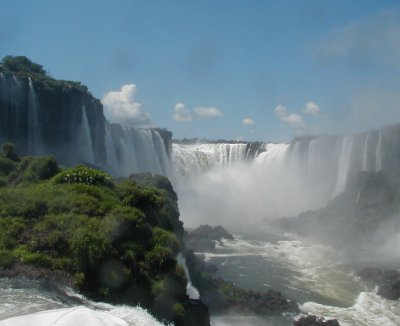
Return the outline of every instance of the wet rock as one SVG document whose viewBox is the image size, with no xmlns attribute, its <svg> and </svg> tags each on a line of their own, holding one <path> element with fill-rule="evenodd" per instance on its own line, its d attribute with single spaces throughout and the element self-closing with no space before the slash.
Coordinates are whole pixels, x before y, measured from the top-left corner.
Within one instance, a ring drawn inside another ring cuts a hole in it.
<svg viewBox="0 0 400 326">
<path fill-rule="evenodd" d="M 400 298 L 400 273 L 396 270 L 390 270 L 382 271 L 381 269 L 369 267 L 362 270 L 358 275 L 365 281 L 378 286 L 378 295 L 390 300 L 396 300 Z"/>
<path fill-rule="evenodd" d="M 221 243 L 222 239 L 234 240 L 233 236 L 225 229 L 219 225 L 214 227 L 207 225 L 202 225 L 198 227 L 198 228 L 187 234 L 186 239 L 185 238 L 187 247 L 197 252 L 211 252 L 215 251 L 216 244 Z"/>
<path fill-rule="evenodd" d="M 293 323 L 294 326 L 340 326 L 339 322 L 335 319 L 325 320 L 327 319 L 316 317 L 318 316 L 313 315 L 310 315 L 302 317 Z"/>
</svg>

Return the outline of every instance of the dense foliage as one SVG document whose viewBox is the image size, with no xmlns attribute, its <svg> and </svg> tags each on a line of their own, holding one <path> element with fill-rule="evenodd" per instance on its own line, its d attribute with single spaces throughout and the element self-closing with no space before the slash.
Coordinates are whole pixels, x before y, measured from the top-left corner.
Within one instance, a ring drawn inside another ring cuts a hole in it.
<svg viewBox="0 0 400 326">
<path fill-rule="evenodd" d="M 29 77 L 40 83 L 45 89 L 49 90 L 53 90 L 59 88 L 70 88 L 74 87 L 79 89 L 83 91 L 87 91 L 87 87 L 78 82 L 61 80 L 57 80 L 48 75 L 44 69 L 42 65 L 33 62 L 25 56 L 13 56 L 9 55 L 4 57 L 0 63 L 0 73 L 8 74 L 12 74 L 18 78 L 26 79 Z"/>
<path fill-rule="evenodd" d="M 29 73 L 33 73 L 42 75 L 46 75 L 46 73 L 42 66 L 38 64 L 34 63 L 24 56 L 11 56 L 9 55 L 4 57 L 1 63 L 1 68 L 6 71 L 8 71 L 14 73 L 24 72 Z"/>
<path fill-rule="evenodd" d="M 178 220 L 177 204 L 172 199 L 176 197 L 168 180 L 162 177 L 153 178 L 149 175 L 137 176 L 138 180 L 145 180 L 150 186 L 139 185 L 133 177 L 115 184 L 105 172 L 83 166 L 79 166 L 61 171 L 53 157 L 26 157 L 19 160 L 10 160 L 4 150 L 0 158 L 0 174 L 3 181 L 0 191 L 0 267 L 9 269 L 22 264 L 67 272 L 71 277 L 74 286 L 90 297 L 115 303 L 138 304 L 149 309 L 158 317 L 180 324 L 189 324 L 193 309 L 186 295 L 186 279 L 184 271 L 175 258 L 181 248 L 180 235 L 184 231 Z M 164 186 L 157 188 L 157 184 Z"/>
</svg>

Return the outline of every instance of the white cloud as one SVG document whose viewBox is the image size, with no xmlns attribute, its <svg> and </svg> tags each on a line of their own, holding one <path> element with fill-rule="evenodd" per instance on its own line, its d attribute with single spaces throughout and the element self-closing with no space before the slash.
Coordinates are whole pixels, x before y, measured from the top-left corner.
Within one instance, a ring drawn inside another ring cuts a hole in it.
<svg viewBox="0 0 400 326">
<path fill-rule="evenodd" d="M 302 116 L 297 114 L 292 113 L 288 113 L 286 107 L 282 105 L 278 105 L 275 109 L 275 113 L 282 122 L 288 125 L 293 129 L 294 129 L 296 133 L 301 133 L 305 131 L 306 129 Z"/>
<path fill-rule="evenodd" d="M 255 124 L 254 120 L 253 120 L 250 118 L 246 118 L 242 120 L 242 124 L 248 126 L 253 125 Z"/>
<path fill-rule="evenodd" d="M 307 103 L 306 102 L 306 107 L 301 111 L 305 114 L 317 116 L 320 114 L 320 110 L 319 106 L 315 103 L 311 101 Z"/>
<path fill-rule="evenodd" d="M 178 103 L 180 102 L 176 103 L 174 110 L 173 118 L 175 121 L 184 122 L 192 121 L 193 120 L 191 112 L 187 109 L 183 103 Z"/>
<path fill-rule="evenodd" d="M 196 107 L 194 110 L 197 116 L 203 118 L 209 118 L 222 117 L 223 115 L 221 111 L 218 108 L 214 107 L 208 107 L 210 108 L 204 107 Z"/>
<path fill-rule="evenodd" d="M 136 91 L 136 86 L 133 84 L 126 84 L 128 85 L 123 85 L 119 91 L 111 91 L 104 96 L 102 100 L 104 107 L 106 116 L 111 122 L 115 122 L 124 125 L 136 127 L 150 127 L 154 126 L 149 114 L 143 110 L 140 103 L 136 102 L 134 98 Z"/>
</svg>

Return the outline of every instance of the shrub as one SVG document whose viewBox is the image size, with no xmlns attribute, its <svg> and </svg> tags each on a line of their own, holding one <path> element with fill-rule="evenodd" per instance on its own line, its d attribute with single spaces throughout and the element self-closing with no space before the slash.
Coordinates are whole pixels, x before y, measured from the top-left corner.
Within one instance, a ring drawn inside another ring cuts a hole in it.
<svg viewBox="0 0 400 326">
<path fill-rule="evenodd" d="M 159 246 L 155 246 L 150 252 L 146 253 L 145 261 L 145 265 L 147 270 L 150 274 L 158 274 L 163 273 L 169 271 L 175 267 L 176 261 L 173 254 L 170 249 L 163 247 Z"/>
<path fill-rule="evenodd" d="M 0 176 L 7 176 L 13 171 L 16 169 L 17 165 L 14 161 L 9 159 L 5 157 L 0 157 Z"/>
<path fill-rule="evenodd" d="M 65 170 L 53 177 L 52 181 L 56 184 L 83 184 L 102 187 L 114 188 L 114 185 L 112 181 L 111 176 L 103 171 L 87 167 L 82 165 L 78 165 L 77 167 L 68 169 Z"/>
<path fill-rule="evenodd" d="M 20 161 L 20 158 L 16 155 L 15 151 L 15 147 L 14 144 L 10 143 L 6 143 L 4 144 L 3 145 L 3 149 L 2 156 L 13 161 L 18 162 Z"/>
<path fill-rule="evenodd" d="M 108 234 L 107 235 L 101 227 L 99 220 L 95 218 L 89 218 L 78 228 L 76 228 L 71 236 L 70 243 L 71 253 L 78 270 L 85 271 L 89 269 L 95 269 L 102 259 L 108 254 L 111 247 L 111 240 Z"/>
<path fill-rule="evenodd" d="M 48 156 L 46 157 L 42 157 L 31 160 L 23 174 L 23 180 L 27 181 L 31 181 L 47 180 L 51 178 L 56 175 L 59 171 L 58 163 L 53 156 Z"/>
<path fill-rule="evenodd" d="M 46 75 L 46 73 L 44 69 L 43 70 L 43 66 L 33 62 L 25 56 L 13 56 L 9 55 L 4 57 L 2 61 L 2 65 L 4 69 L 14 73 L 26 72 L 27 73 L 35 73 L 41 75 Z"/>
<path fill-rule="evenodd" d="M 26 224 L 22 218 L 16 217 L 0 217 L 0 249 L 11 249 L 16 243 L 18 237 L 23 231 L 26 227 Z"/>
<path fill-rule="evenodd" d="M 172 310 L 175 317 L 177 319 L 181 322 L 182 322 L 185 315 L 185 310 L 182 304 L 178 303 L 175 303 L 173 306 Z"/>
<path fill-rule="evenodd" d="M 17 261 L 24 264 L 30 264 L 37 265 L 43 267 L 52 267 L 53 264 L 50 256 L 46 254 L 39 252 L 34 252 L 30 251 L 26 245 L 22 245 L 18 247 L 13 251 L 13 254 Z"/>
<path fill-rule="evenodd" d="M 176 256 L 180 250 L 180 244 L 178 240 L 173 232 L 162 229 L 158 227 L 154 227 L 156 228 L 153 228 L 153 241 L 154 245 L 156 245 L 169 248 Z"/>
<path fill-rule="evenodd" d="M 0 267 L 7 269 L 11 268 L 14 263 L 14 257 L 13 257 L 11 252 L 7 250 L 1 249 L 0 250 Z"/>
</svg>

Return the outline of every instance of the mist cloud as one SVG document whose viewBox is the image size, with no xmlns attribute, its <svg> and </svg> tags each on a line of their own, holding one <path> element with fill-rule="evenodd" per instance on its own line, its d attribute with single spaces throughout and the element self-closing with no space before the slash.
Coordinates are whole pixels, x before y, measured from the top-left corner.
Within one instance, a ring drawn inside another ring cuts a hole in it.
<svg viewBox="0 0 400 326">
<path fill-rule="evenodd" d="M 242 124 L 248 126 L 253 125 L 255 124 L 254 120 L 253 120 L 250 118 L 246 118 L 242 120 Z"/>
<path fill-rule="evenodd" d="M 104 106 L 106 117 L 112 122 L 118 123 L 129 126 L 146 128 L 154 126 L 149 114 L 142 109 L 141 104 L 135 101 L 136 86 L 133 84 L 126 84 L 128 85 L 123 85 L 119 91 L 110 91 L 103 97 L 102 102 Z"/>
<path fill-rule="evenodd" d="M 400 68 L 400 16 L 400 10 L 384 10 L 366 20 L 356 21 L 332 30 L 318 46 L 317 56 L 329 64 L 335 63 L 347 65 L 350 70 L 356 68 L 356 75 L 361 69 L 369 72 L 370 78 L 364 78 L 356 81 L 354 85 L 348 84 L 349 97 L 348 102 L 342 109 L 346 111 L 346 119 L 342 124 L 343 132 L 349 133 L 363 131 L 383 126 L 400 120 L 400 92 L 398 72 Z"/>
<path fill-rule="evenodd" d="M 352 63 L 369 62 L 371 61 L 393 67 L 400 68 L 400 62 L 398 59 L 400 55 L 400 12 L 392 10 L 381 11 L 381 12 L 370 20 L 350 23 L 340 28 L 333 30 L 329 36 L 320 44 L 318 52 L 319 56 L 325 60 L 330 60 L 342 58 L 350 59 Z"/>
</svg>

